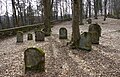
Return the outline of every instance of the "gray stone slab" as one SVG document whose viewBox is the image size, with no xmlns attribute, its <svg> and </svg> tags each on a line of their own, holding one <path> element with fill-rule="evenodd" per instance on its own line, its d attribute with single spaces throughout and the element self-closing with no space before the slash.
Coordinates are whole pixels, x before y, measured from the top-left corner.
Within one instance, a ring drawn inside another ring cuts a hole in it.
<svg viewBox="0 0 120 77">
<path fill-rule="evenodd" d="M 17 43 L 22 43 L 23 41 L 23 32 L 22 31 L 18 31 L 17 34 Z"/>
<path fill-rule="evenodd" d="M 81 34 L 80 38 L 81 36 L 80 41 L 80 47 L 79 45 L 80 49 L 81 49 L 89 51 L 92 49 L 92 44 L 91 39 L 92 41 L 91 37 L 91 33 L 87 32 L 85 32 L 82 34 Z"/>
<path fill-rule="evenodd" d="M 67 39 L 67 29 L 63 27 L 61 29 L 60 27 L 59 34 L 59 39 Z"/>
</svg>

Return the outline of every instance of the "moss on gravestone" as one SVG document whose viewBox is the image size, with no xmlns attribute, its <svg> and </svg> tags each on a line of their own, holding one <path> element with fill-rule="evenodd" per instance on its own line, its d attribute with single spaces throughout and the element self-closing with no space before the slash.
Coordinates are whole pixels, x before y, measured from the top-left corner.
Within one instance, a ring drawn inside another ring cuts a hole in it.
<svg viewBox="0 0 120 77">
<path fill-rule="evenodd" d="M 24 54 L 25 68 L 25 72 L 30 71 L 38 72 L 42 72 L 45 71 L 45 54 L 42 49 L 38 48 L 36 48 L 30 47 L 32 48 L 27 48 L 29 49 L 25 50 Z"/>
</svg>

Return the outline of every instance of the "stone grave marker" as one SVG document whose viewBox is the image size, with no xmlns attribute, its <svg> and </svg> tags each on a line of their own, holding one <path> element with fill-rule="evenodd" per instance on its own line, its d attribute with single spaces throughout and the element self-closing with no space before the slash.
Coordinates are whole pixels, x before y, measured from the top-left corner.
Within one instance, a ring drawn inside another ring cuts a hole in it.
<svg viewBox="0 0 120 77">
<path fill-rule="evenodd" d="M 89 32 L 96 31 L 98 34 L 100 38 L 101 35 L 101 29 L 100 24 L 99 26 L 96 22 L 96 24 L 91 24 L 89 27 Z"/>
<path fill-rule="evenodd" d="M 94 31 L 89 32 L 91 33 L 92 43 L 93 44 L 99 44 L 99 36 L 98 32 Z"/>
<path fill-rule="evenodd" d="M 67 39 L 67 29 L 62 27 L 61 29 L 60 27 L 59 34 L 59 39 Z"/>
<path fill-rule="evenodd" d="M 35 32 L 35 41 L 44 41 L 45 39 L 45 35 L 43 31 L 37 30 Z"/>
<path fill-rule="evenodd" d="M 30 33 L 28 33 L 28 40 L 33 40 L 33 35 Z"/>
<path fill-rule="evenodd" d="M 25 69 L 25 73 L 29 71 L 38 72 L 44 72 L 45 70 L 45 54 L 42 49 L 36 48 L 30 47 L 32 48 L 27 48 L 29 49 L 25 50 L 24 55 Z"/>
<path fill-rule="evenodd" d="M 17 43 L 22 43 L 23 41 L 23 32 L 22 31 L 18 31 L 17 34 Z"/>
<path fill-rule="evenodd" d="M 82 34 L 81 34 L 80 38 L 81 36 L 80 41 L 80 47 L 79 45 L 80 49 L 81 49 L 89 51 L 92 49 L 91 37 L 91 33 L 87 32 L 85 32 Z"/>
<path fill-rule="evenodd" d="M 92 19 L 87 19 L 88 24 L 91 24 L 92 23 Z"/>
</svg>

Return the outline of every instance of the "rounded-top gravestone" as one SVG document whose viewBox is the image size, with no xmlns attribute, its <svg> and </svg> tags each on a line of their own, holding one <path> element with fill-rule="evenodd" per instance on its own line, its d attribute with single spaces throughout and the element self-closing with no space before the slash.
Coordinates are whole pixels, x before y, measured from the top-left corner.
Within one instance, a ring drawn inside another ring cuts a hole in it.
<svg viewBox="0 0 120 77">
<path fill-rule="evenodd" d="M 33 35 L 30 33 L 28 33 L 28 40 L 33 40 Z"/>
<path fill-rule="evenodd" d="M 59 39 L 67 39 L 67 29 L 63 27 L 61 29 L 60 27 L 59 34 Z"/>
<path fill-rule="evenodd" d="M 27 48 L 29 49 L 25 50 L 24 55 L 25 69 L 25 74 L 27 71 L 40 72 L 44 72 L 45 70 L 45 54 L 42 49 L 38 48 L 36 48 L 30 47 L 32 48 Z"/>
<path fill-rule="evenodd" d="M 22 31 L 18 31 L 17 34 L 17 43 L 22 43 L 23 41 L 23 32 Z"/>
<path fill-rule="evenodd" d="M 101 35 L 101 29 L 100 24 L 99 26 L 96 22 L 96 24 L 91 24 L 89 27 L 89 32 L 96 31 L 98 34 L 100 38 Z"/>
<path fill-rule="evenodd" d="M 45 40 L 45 36 L 44 32 L 40 30 L 36 30 L 35 33 L 35 41 L 44 41 Z"/>
</svg>

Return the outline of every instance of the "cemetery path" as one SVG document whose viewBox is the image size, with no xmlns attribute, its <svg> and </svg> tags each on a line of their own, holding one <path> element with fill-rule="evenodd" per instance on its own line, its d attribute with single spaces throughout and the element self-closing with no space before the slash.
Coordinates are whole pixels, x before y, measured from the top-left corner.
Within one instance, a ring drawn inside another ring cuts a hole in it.
<svg viewBox="0 0 120 77">
<path fill-rule="evenodd" d="M 16 37 L 13 37 L 0 41 L 0 77 L 100 77 L 120 77 L 120 35 L 120 30 L 119 32 L 120 26 L 120 20 L 114 19 L 107 19 L 107 21 L 102 21 L 101 17 L 99 20 L 93 20 L 93 22 L 97 22 L 101 25 L 102 29 L 102 36 L 100 39 L 100 45 L 93 45 L 92 47 L 92 51 L 88 52 L 81 50 L 77 50 L 69 49 L 68 45 L 67 47 L 66 45 L 69 40 L 71 36 L 71 21 L 66 22 L 55 25 L 52 29 L 52 35 L 48 37 L 46 37 L 44 42 L 35 42 L 34 40 L 30 41 L 27 41 L 26 39 L 27 34 L 28 33 L 24 34 L 24 43 L 18 44 L 16 44 Z M 44 73 L 31 73 L 24 74 L 24 50 L 32 46 L 33 47 L 38 47 L 43 49 L 46 54 L 45 55 L 45 63 L 46 61 L 45 67 L 46 69 Z M 67 28 L 68 34 L 68 39 L 66 40 L 59 40 L 59 35 L 58 37 L 59 31 L 59 30 L 62 26 L 63 27 Z M 88 23 L 87 25 L 85 21 L 84 23 L 86 24 L 80 26 L 81 33 L 88 30 Z M 33 35 L 34 37 L 34 32 L 31 32 Z"/>
</svg>

